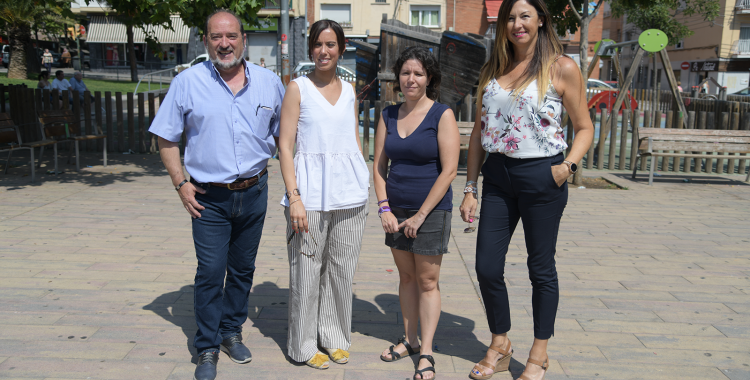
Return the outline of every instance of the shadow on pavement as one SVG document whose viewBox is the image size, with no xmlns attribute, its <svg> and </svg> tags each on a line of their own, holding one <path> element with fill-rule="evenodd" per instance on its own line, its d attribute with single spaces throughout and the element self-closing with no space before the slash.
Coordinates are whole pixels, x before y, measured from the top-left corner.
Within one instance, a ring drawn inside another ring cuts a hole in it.
<svg viewBox="0 0 750 380">
<path fill-rule="evenodd" d="M 102 152 L 82 152 L 80 162 L 81 172 L 76 172 L 74 156 L 68 164 L 68 151 L 59 150 L 58 154 L 58 171 L 63 173 L 56 174 L 51 173 L 54 168 L 53 153 L 51 148 L 45 150 L 42 160 L 42 168 L 36 168 L 36 180 L 32 184 L 28 151 L 14 151 L 10 161 L 8 173 L 4 175 L 1 173 L 5 170 L 6 158 L 0 159 L 0 185 L 10 190 L 16 190 L 31 186 L 39 186 L 48 182 L 53 182 L 66 184 L 77 183 L 93 187 L 109 185 L 118 182 L 133 182 L 139 178 L 146 177 L 160 177 L 168 175 L 158 154 L 134 154 L 108 153 L 108 164 L 106 168 L 102 164 Z M 34 157 L 38 157 L 38 150 Z M 170 181 L 166 180 L 165 185 Z"/>
<path fill-rule="evenodd" d="M 653 180 L 653 184 L 688 184 L 715 185 L 750 186 L 750 183 L 721 176 L 722 175 L 691 175 L 687 173 L 683 174 L 667 174 L 655 173 Z M 616 177 L 629 181 L 644 184 L 648 184 L 648 180 L 649 176 L 648 171 L 639 171 L 634 180 L 631 173 L 611 173 Z"/>
<path fill-rule="evenodd" d="M 286 353 L 288 325 L 287 319 L 289 288 L 280 288 L 273 282 L 265 282 L 254 286 L 249 298 L 249 315 L 254 327 L 264 336 L 271 338 L 284 354 L 289 363 L 298 366 L 305 365 L 290 359 Z M 386 349 L 404 335 L 403 325 L 400 320 L 400 308 L 399 299 L 396 294 L 383 293 L 376 296 L 373 303 L 360 299 L 355 295 L 353 299 L 353 315 L 352 332 L 382 340 L 382 350 Z M 482 359 L 488 347 L 477 338 L 473 332 L 476 324 L 473 320 L 442 311 L 436 334 L 434 352 L 459 358 L 472 362 L 477 362 Z M 196 363 L 196 351 L 192 344 L 196 330 L 196 326 L 193 314 L 192 285 L 185 285 L 179 291 L 162 294 L 142 309 L 152 311 L 171 323 L 181 328 L 186 338 L 186 346 L 192 357 L 192 363 Z M 513 359 L 509 369 L 515 379 L 523 372 L 525 365 Z M 416 366 L 419 357 L 416 355 L 410 358 Z"/>
<path fill-rule="evenodd" d="M 193 312 L 194 305 L 193 300 L 193 285 L 185 285 L 178 291 L 166 293 L 161 295 L 155 299 L 149 304 L 143 307 L 144 310 L 150 310 L 172 324 L 181 328 L 186 338 L 186 346 L 192 358 L 191 363 L 197 363 L 196 350 L 192 343 L 197 329 Z"/>
</svg>

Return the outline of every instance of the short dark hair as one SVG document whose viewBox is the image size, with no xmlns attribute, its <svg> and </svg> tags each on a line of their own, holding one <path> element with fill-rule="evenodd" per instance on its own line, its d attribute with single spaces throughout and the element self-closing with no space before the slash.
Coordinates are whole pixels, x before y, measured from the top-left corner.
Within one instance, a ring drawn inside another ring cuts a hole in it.
<svg viewBox="0 0 750 380">
<path fill-rule="evenodd" d="M 308 43 L 308 56 L 312 61 L 312 51 L 315 43 L 323 31 L 329 28 L 335 33 L 339 47 L 339 55 L 342 56 L 344 52 L 346 41 L 343 29 L 336 21 L 325 19 L 314 22 L 310 29 Z"/>
<path fill-rule="evenodd" d="M 433 100 L 437 100 L 439 93 L 439 89 L 441 81 L 441 75 L 439 63 L 434 54 L 425 47 L 413 46 L 405 49 L 398 58 L 392 68 L 392 70 L 396 77 L 396 80 L 393 88 L 394 92 L 401 92 L 399 77 L 400 71 L 404 63 L 411 59 L 419 61 L 425 71 L 425 74 L 431 79 L 427 86 L 426 93 L 427 97 Z"/>
<path fill-rule="evenodd" d="M 61 70 L 58 70 L 55 72 L 55 76 L 57 76 L 61 74 L 65 75 L 63 74 L 65 73 Z"/>
<path fill-rule="evenodd" d="M 208 26 L 210 19 L 214 16 L 219 13 L 227 13 L 233 16 L 237 21 L 239 25 L 240 33 L 244 32 L 243 31 L 243 23 L 239 16 L 235 13 L 232 11 L 228 9 L 221 8 L 219 9 L 218 9 L 207 17 L 205 25 L 204 34 L 205 36 L 208 32 Z"/>
</svg>

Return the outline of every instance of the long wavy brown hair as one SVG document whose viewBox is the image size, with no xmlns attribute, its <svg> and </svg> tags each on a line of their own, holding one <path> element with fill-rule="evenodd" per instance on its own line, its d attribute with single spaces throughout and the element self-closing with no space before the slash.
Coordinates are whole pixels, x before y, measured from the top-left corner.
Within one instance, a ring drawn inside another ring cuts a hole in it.
<svg viewBox="0 0 750 380">
<path fill-rule="evenodd" d="M 536 9 L 539 17 L 543 24 L 538 31 L 538 36 L 533 57 L 525 70 L 516 82 L 520 81 L 520 85 L 514 82 L 515 88 L 511 94 L 516 98 L 536 79 L 541 101 L 552 78 L 552 66 L 556 58 L 564 54 L 564 49 L 551 22 L 546 4 L 541 0 L 505 0 L 499 8 L 497 21 L 496 36 L 492 55 L 482 68 L 479 79 L 479 89 L 484 89 L 493 78 L 497 78 L 510 71 L 514 54 L 514 48 L 508 38 L 507 25 L 513 5 L 519 1 L 525 1 Z M 481 101 L 481 95 L 476 98 Z"/>
</svg>

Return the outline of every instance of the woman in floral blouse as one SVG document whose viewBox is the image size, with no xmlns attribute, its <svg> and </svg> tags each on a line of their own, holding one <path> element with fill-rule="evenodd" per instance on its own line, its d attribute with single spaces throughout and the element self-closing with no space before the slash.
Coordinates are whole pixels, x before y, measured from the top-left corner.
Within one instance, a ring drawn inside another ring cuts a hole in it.
<svg viewBox="0 0 750 380">
<path fill-rule="evenodd" d="M 523 222 L 528 269 L 533 291 L 532 295 L 534 340 L 524 372 L 519 379 L 536 380 L 544 378 L 548 364 L 547 341 L 554 333 L 554 324 L 559 296 L 558 282 L 554 256 L 560 221 L 567 202 L 567 178 L 577 170 L 577 165 L 592 143 L 594 129 L 587 110 L 585 88 L 579 68 L 573 60 L 563 55 L 563 48 L 549 19 L 549 13 L 543 0 L 506 0 L 499 9 L 497 33 L 492 56 L 483 68 L 479 81 L 483 94 L 478 99 L 478 114 L 470 140 L 465 196 L 460 208 L 463 221 L 472 222 L 477 208 L 477 181 L 480 165 L 483 176 L 482 206 L 476 246 L 476 270 L 492 337 L 492 342 L 484 358 L 472 370 L 470 377 L 474 379 L 488 379 L 496 372 L 507 370 L 513 350 L 507 334 L 511 327 L 508 297 L 504 276 L 505 258 L 511 238 L 520 218 Z M 561 123 L 561 114 L 564 105 L 574 125 L 575 138 L 567 159 L 562 155 L 567 148 Z M 490 155 L 482 165 L 486 152 Z"/>
</svg>

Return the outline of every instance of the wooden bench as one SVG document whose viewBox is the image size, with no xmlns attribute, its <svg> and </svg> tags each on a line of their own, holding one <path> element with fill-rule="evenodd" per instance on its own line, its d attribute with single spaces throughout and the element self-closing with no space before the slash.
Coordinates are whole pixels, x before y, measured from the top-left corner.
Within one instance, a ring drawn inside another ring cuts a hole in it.
<svg viewBox="0 0 750 380">
<path fill-rule="evenodd" d="M 80 172 L 80 163 L 79 142 L 88 140 L 103 139 L 103 166 L 107 167 L 107 148 L 106 137 L 99 126 L 96 127 L 98 132 L 97 134 L 89 135 L 84 134 L 80 127 L 81 123 L 74 115 L 71 110 L 61 110 L 43 111 L 39 113 L 39 121 L 42 126 L 43 136 L 47 139 L 51 139 L 59 142 L 70 142 L 74 144 L 76 161 L 76 170 Z"/>
<path fill-rule="evenodd" d="M 470 141 L 471 134 L 474 126 L 474 122 L 457 121 L 460 137 L 460 147 L 459 164 L 466 165 L 466 157 L 464 151 L 468 152 Z"/>
<path fill-rule="evenodd" d="M 33 183 L 35 179 L 35 164 L 34 149 L 38 147 L 42 148 L 47 145 L 56 145 L 55 140 L 43 140 L 25 143 L 22 142 L 21 135 L 19 127 L 15 125 L 9 114 L 5 113 L 0 113 L 0 152 L 8 151 L 8 155 L 5 167 L 4 174 L 6 174 L 10 165 L 11 156 L 14 150 L 30 150 L 31 179 Z M 54 158 L 55 166 L 55 172 L 57 172 L 57 155 L 55 150 L 55 154 Z M 41 163 L 41 155 L 40 157 L 40 165 Z"/>
<path fill-rule="evenodd" d="M 652 157 L 649 178 L 649 185 L 652 185 L 655 168 L 655 162 L 654 157 L 676 157 L 719 159 L 748 158 L 735 156 L 715 155 L 711 153 L 750 153 L 750 131 L 728 130 L 677 129 L 647 128 L 638 127 L 638 133 L 639 145 L 638 154 L 633 165 L 633 178 L 635 178 L 638 167 L 638 158 Z M 687 153 L 669 153 L 669 151 L 683 151 Z M 750 181 L 750 172 L 744 181 Z M 691 152 L 706 152 L 696 154 Z"/>
</svg>

